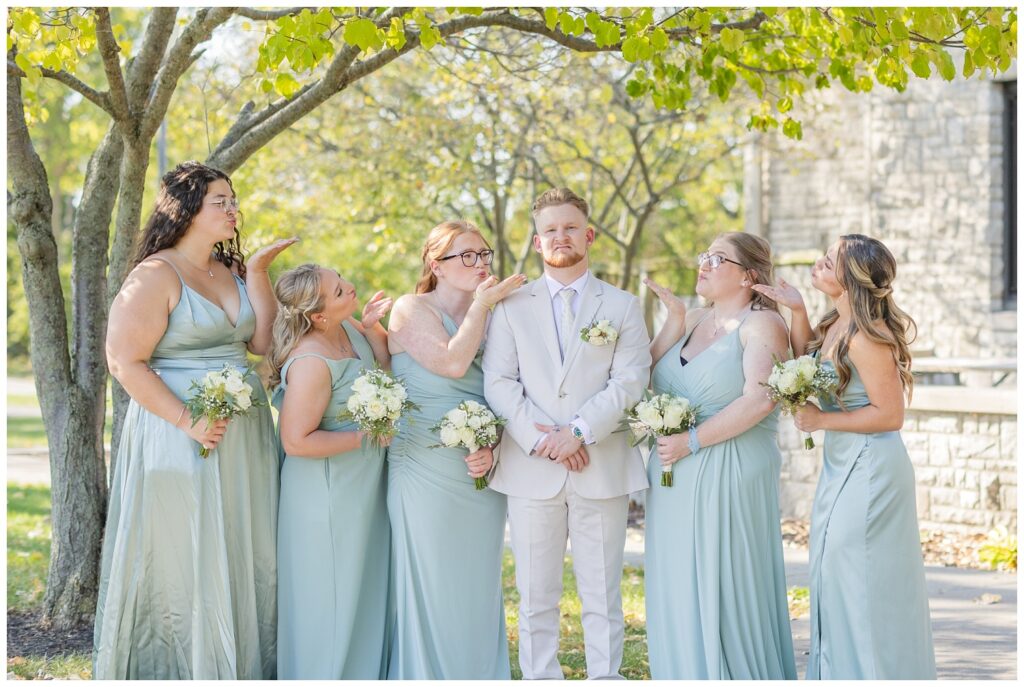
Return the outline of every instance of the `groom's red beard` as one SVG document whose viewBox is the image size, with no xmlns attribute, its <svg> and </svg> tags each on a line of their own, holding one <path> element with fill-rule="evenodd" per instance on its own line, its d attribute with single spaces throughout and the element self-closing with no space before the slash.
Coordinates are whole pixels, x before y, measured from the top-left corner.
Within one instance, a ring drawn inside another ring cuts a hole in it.
<svg viewBox="0 0 1024 687">
<path fill-rule="evenodd" d="M 551 256 L 544 256 L 544 261 L 546 265 L 558 268 L 562 268 L 574 266 L 584 259 L 586 255 L 585 253 L 578 253 L 574 251 L 567 252 L 563 251 L 555 251 Z"/>
</svg>

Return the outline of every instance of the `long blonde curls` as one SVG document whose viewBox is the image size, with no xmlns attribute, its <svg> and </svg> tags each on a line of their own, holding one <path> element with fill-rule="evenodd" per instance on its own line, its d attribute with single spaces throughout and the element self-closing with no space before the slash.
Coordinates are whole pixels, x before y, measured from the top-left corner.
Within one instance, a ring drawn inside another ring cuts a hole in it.
<svg viewBox="0 0 1024 687">
<path fill-rule="evenodd" d="M 489 250 L 489 245 L 476 225 L 466 220 L 448 220 L 434 227 L 429 233 L 422 250 L 422 274 L 416 285 L 415 293 L 420 294 L 432 292 L 436 289 L 437 279 L 431 268 L 431 261 L 440 259 L 447 252 L 458 237 L 467 233 L 474 233 L 480 236 Z"/>
<path fill-rule="evenodd" d="M 310 315 L 322 311 L 326 302 L 321 291 L 321 268 L 315 264 L 307 263 L 285 272 L 279 277 L 275 285 L 275 292 L 279 305 L 272 327 L 272 340 L 267 357 L 270 368 L 270 385 L 272 389 L 281 383 L 281 371 L 289 356 L 299 342 L 313 327 Z"/>
<path fill-rule="evenodd" d="M 846 291 L 852 315 L 848 329 L 837 340 L 833 362 L 839 377 L 839 386 L 835 396 L 840 399 L 850 381 L 852 374 L 847 358 L 850 342 L 857 332 L 861 332 L 871 341 L 887 345 L 892 349 L 903 387 L 909 403 L 913 389 L 909 343 L 916 339 L 917 327 L 913 319 L 895 304 L 892 293 L 892 283 L 896 276 L 896 262 L 890 251 L 879 240 L 858 234 L 840 236 L 836 259 L 836 279 Z M 828 330 L 838 319 L 837 309 L 831 309 L 814 330 L 813 339 L 808 345 L 808 353 L 820 350 Z M 875 325 L 881 319 L 883 326 Z"/>
</svg>

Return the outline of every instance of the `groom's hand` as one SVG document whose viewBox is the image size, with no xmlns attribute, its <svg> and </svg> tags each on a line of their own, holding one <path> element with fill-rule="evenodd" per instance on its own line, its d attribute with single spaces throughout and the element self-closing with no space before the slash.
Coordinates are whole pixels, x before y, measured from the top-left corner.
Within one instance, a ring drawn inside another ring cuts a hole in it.
<svg viewBox="0 0 1024 687">
<path fill-rule="evenodd" d="M 582 442 L 575 438 L 567 427 L 554 426 L 535 423 L 535 427 L 540 431 L 548 433 L 535 450 L 538 455 L 557 462 L 564 462 L 578 453 L 582 447 Z"/>
</svg>

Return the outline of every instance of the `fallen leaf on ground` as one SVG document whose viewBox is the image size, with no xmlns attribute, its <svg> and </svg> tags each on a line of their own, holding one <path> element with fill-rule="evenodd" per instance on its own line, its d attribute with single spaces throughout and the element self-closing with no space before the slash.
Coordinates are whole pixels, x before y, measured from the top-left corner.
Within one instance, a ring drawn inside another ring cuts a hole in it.
<svg viewBox="0 0 1024 687">
<path fill-rule="evenodd" d="M 985 593 L 975 599 L 974 598 L 975 603 L 986 605 L 995 604 L 1000 602 L 1002 598 L 1000 594 Z"/>
</svg>

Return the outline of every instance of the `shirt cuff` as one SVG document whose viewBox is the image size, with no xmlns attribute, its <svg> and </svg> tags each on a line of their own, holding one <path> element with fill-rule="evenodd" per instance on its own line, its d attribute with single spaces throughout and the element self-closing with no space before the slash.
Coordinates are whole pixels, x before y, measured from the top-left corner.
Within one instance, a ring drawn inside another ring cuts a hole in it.
<svg viewBox="0 0 1024 687">
<path fill-rule="evenodd" d="M 584 445 L 590 445 L 596 442 L 589 426 L 583 418 L 576 416 L 570 424 L 571 426 L 578 427 L 582 433 L 584 438 Z"/>
</svg>

